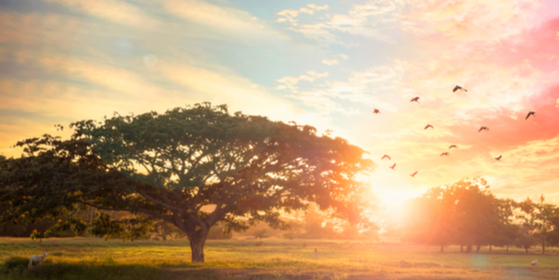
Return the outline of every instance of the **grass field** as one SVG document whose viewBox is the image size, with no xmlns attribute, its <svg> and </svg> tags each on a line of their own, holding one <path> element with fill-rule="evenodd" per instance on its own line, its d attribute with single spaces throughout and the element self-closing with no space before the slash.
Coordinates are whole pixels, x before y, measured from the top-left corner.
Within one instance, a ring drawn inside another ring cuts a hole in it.
<svg viewBox="0 0 560 280">
<path fill-rule="evenodd" d="M 439 253 L 439 247 L 430 247 L 389 243 L 385 244 L 355 241 L 265 239 L 263 247 L 255 247 L 256 240 L 229 240 L 225 241 L 209 240 L 205 248 L 206 264 L 190 264 L 190 250 L 187 240 L 126 242 L 93 238 L 50 239 L 40 242 L 17 238 L 0 238 L 0 279 L 12 280 L 21 279 L 84 279 L 101 279 L 105 280 L 118 279 L 145 280 L 155 279 L 345 279 L 559 279 L 558 248 L 549 248 L 546 255 L 541 255 L 538 248 L 533 248 L 527 256 L 522 249 L 510 248 L 510 255 L 505 255 L 505 249 L 495 248 L 489 253 L 487 247 L 481 249 L 480 253 L 459 253 L 459 247 L 445 247 L 445 253 Z M 27 269 L 27 256 L 48 252 L 49 256 L 44 263 L 31 270 Z M 531 267 L 529 263 L 538 258 L 538 267 Z M 318 249 L 318 259 L 315 260 L 314 248 Z M 308 246 L 303 248 L 304 241 Z"/>
</svg>

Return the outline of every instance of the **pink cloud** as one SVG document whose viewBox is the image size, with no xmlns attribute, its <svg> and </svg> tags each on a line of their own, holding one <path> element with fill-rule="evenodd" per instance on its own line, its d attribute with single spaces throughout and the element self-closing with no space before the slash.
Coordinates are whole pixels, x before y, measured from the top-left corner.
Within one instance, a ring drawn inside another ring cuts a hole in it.
<svg viewBox="0 0 560 280">
<path fill-rule="evenodd" d="M 495 60 L 504 64 L 509 65 L 517 64 L 523 61 L 529 61 L 534 66 L 548 71 L 558 70 L 558 60 L 559 46 L 558 42 L 559 22 L 559 18 L 557 17 L 545 22 L 541 25 L 531 29 L 526 29 L 521 34 L 501 40 L 496 46 L 491 54 Z"/>
<path fill-rule="evenodd" d="M 559 92 L 559 87 L 557 85 L 525 99 L 527 111 L 514 111 L 507 108 L 496 108 L 490 112 L 488 109 L 470 111 L 471 114 L 480 115 L 485 115 L 475 122 L 471 122 L 467 125 L 456 125 L 451 128 L 455 136 L 463 143 L 474 145 L 474 150 L 486 150 L 491 149 L 506 150 L 512 147 L 525 144 L 530 141 L 549 139 L 558 136 L 559 118 L 559 114 L 557 103 Z M 529 111 L 535 111 L 537 116 L 532 116 L 526 120 L 525 119 Z M 484 131 L 478 132 L 481 126 L 487 126 L 491 131 Z"/>
</svg>

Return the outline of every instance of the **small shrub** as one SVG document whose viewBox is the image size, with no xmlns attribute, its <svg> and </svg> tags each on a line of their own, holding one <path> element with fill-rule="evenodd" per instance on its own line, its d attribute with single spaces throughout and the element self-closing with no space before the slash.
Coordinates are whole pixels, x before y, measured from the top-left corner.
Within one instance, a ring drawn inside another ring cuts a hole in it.
<svg viewBox="0 0 560 280">
<path fill-rule="evenodd" d="M 27 267 L 29 263 L 29 259 L 21 257 L 12 257 L 4 261 L 4 266 L 8 269 L 25 268 Z"/>
</svg>

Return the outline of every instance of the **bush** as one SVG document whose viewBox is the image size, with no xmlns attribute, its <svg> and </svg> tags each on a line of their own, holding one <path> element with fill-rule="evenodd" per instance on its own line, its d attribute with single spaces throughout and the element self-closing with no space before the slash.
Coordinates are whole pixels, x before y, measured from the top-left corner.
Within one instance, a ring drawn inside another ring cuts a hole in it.
<svg viewBox="0 0 560 280">
<path fill-rule="evenodd" d="M 296 233 L 291 232 L 287 232 L 282 234 L 283 238 L 287 239 L 292 240 L 295 238 L 296 238 Z"/>
<path fill-rule="evenodd" d="M 29 259 L 21 257 L 12 257 L 6 260 L 5 260 L 4 264 L 5 268 L 10 269 L 25 268 L 27 267 L 29 263 Z"/>
</svg>

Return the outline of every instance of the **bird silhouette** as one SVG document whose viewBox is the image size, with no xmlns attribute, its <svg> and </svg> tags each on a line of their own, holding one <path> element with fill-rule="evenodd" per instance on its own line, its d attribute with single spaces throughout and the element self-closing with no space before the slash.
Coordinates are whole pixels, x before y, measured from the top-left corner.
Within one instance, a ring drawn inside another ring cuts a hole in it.
<svg viewBox="0 0 560 280">
<path fill-rule="evenodd" d="M 534 111 L 530 111 L 527 116 L 526 119 L 526 120 L 532 115 L 536 117 L 535 114 L 535 112 Z"/>
<path fill-rule="evenodd" d="M 482 126 L 479 130 L 478 132 L 481 132 L 483 130 L 488 130 L 489 132 L 489 128 Z"/>
<path fill-rule="evenodd" d="M 453 88 L 453 92 L 456 92 L 458 90 L 462 90 L 466 92 L 468 91 L 460 86 L 456 85 L 454 89 Z"/>
<path fill-rule="evenodd" d="M 446 152 L 443 153 L 439 156 L 445 156 L 443 155 L 447 156 L 450 154 Z"/>
<path fill-rule="evenodd" d="M 419 98 L 420 97 L 415 97 L 411 99 L 411 102 L 415 102 L 413 101 L 418 102 Z"/>
<path fill-rule="evenodd" d="M 391 160 L 391 157 L 387 155 L 385 155 L 380 159 L 383 160 L 385 158 L 389 158 L 387 159 Z"/>
<path fill-rule="evenodd" d="M 409 176 L 413 177 L 419 172 L 417 171 L 412 174 Z"/>
<path fill-rule="evenodd" d="M 396 163 L 392 166 L 389 167 L 394 170 L 394 169 L 396 165 Z"/>
<path fill-rule="evenodd" d="M 435 128 L 431 125 L 429 124 L 424 128 L 426 129 L 431 127 L 432 129 Z"/>
<path fill-rule="evenodd" d="M 502 157 L 502 155 L 498 156 L 500 157 L 496 157 L 496 161 L 497 159 L 499 161 Z"/>
<path fill-rule="evenodd" d="M 377 109 L 374 109 L 373 113 L 376 114 L 380 113 L 381 112 Z"/>
<path fill-rule="evenodd" d="M 449 149 L 454 148 L 459 148 L 455 145 L 451 145 L 449 148 Z"/>
</svg>

